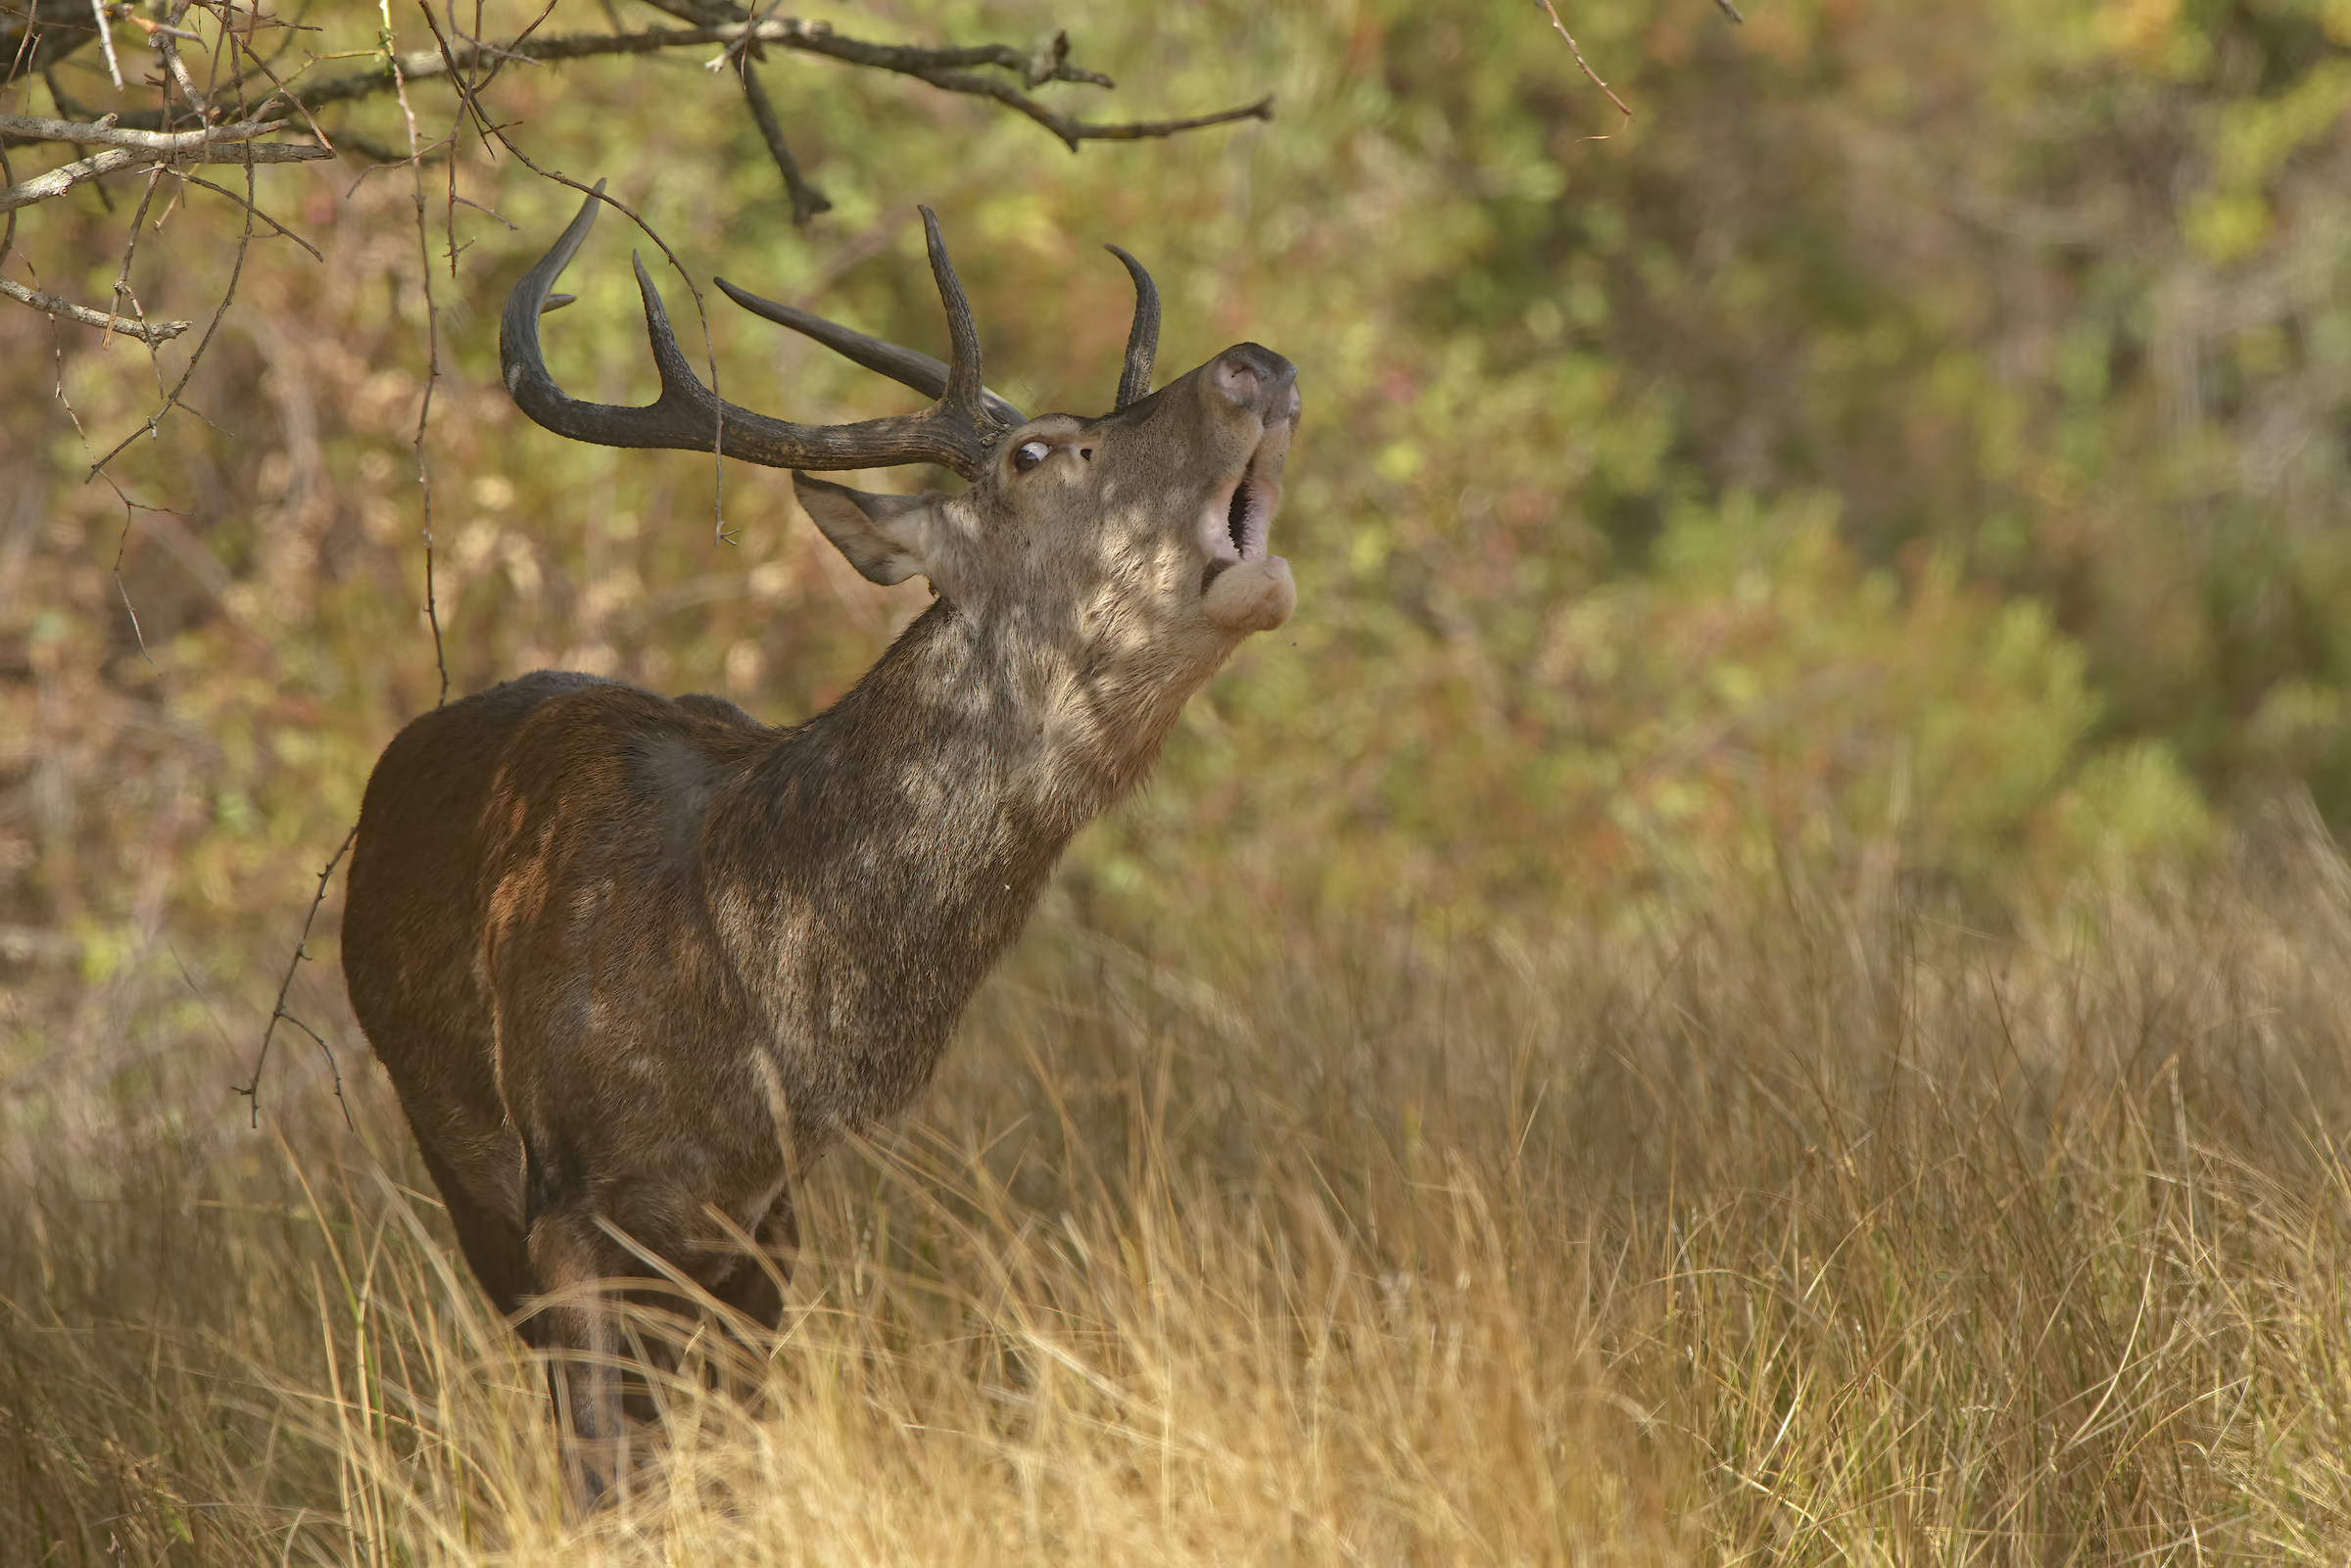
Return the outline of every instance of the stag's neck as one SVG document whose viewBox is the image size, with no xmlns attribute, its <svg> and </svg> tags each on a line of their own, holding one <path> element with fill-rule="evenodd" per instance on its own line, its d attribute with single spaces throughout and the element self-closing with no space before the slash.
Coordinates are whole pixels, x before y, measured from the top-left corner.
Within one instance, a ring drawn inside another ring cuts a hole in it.
<svg viewBox="0 0 2351 1568">
<path fill-rule="evenodd" d="M 839 829 L 887 823 L 910 844 L 935 837 L 949 860 L 1010 835 L 1058 853 L 1073 833 L 1135 785 L 1152 766 L 1187 691 L 1163 691 L 1107 677 L 1052 641 L 1027 637 L 1010 617 L 974 617 L 941 600 L 917 619 L 848 694 L 791 734 L 773 770 L 781 778 L 818 767 L 834 781 L 858 781 L 860 796 L 840 799 Z"/>
<path fill-rule="evenodd" d="M 775 1020 L 788 1060 L 801 1046 L 810 1064 L 856 1054 L 878 1070 L 835 1114 L 851 1122 L 891 1110 L 923 1082 L 956 1014 L 1024 924 L 1071 836 L 1146 774 L 1186 693 L 1131 689 L 941 602 L 919 618 L 863 680 L 832 708 L 781 736 L 772 751 L 713 801 L 704 843 L 705 883 L 736 968 Z"/>
</svg>

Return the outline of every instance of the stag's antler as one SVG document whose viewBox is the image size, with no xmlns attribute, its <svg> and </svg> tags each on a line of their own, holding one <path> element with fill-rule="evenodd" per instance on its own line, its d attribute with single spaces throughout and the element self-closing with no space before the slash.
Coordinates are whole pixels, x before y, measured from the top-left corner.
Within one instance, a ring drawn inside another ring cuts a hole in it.
<svg viewBox="0 0 2351 1568">
<path fill-rule="evenodd" d="M 832 322 L 803 309 L 755 296 L 723 278 L 713 278 L 715 285 L 742 307 L 765 318 L 808 336 L 857 363 L 936 399 L 944 397 L 950 384 L 951 367 L 927 355 L 885 342 Z M 1122 409 L 1149 393 L 1160 323 L 1160 304 L 1156 286 L 1140 262 L 1119 246 L 1105 245 L 1128 269 L 1136 288 L 1136 302 L 1116 406 Z M 995 394 L 982 387 L 982 404 L 1011 426 L 1025 422 L 1026 415 Z M 935 268 L 944 252 L 934 248 Z M 955 305 L 949 305 L 951 326 Z"/>
<path fill-rule="evenodd" d="M 516 283 L 502 316 L 501 347 L 504 379 L 515 402 L 534 421 L 558 434 L 609 447 L 712 451 L 778 468 L 825 471 L 936 462 L 970 481 L 980 478 L 994 441 L 1025 418 L 1018 409 L 982 387 L 981 352 L 972 313 L 930 208 L 922 212 L 931 263 L 948 320 L 952 357 L 949 365 L 796 310 L 726 290 L 761 314 L 801 331 L 858 362 L 938 398 L 924 412 L 836 425 L 805 425 L 762 415 L 718 398 L 696 377 L 670 327 L 664 307 L 640 259 L 632 256 L 663 393 L 652 404 L 633 407 L 580 402 L 563 394 L 544 365 L 537 325 L 554 281 L 584 241 L 600 204 L 601 180 L 552 248 Z"/>
<path fill-rule="evenodd" d="M 753 295 L 721 277 L 713 277 L 713 283 L 731 299 L 753 313 L 807 336 L 856 363 L 936 399 L 944 399 L 951 381 L 951 368 L 931 356 L 888 342 L 833 322 L 801 309 Z M 1003 429 L 1025 422 L 1027 416 L 1007 401 L 983 386 L 980 403 Z"/>
</svg>

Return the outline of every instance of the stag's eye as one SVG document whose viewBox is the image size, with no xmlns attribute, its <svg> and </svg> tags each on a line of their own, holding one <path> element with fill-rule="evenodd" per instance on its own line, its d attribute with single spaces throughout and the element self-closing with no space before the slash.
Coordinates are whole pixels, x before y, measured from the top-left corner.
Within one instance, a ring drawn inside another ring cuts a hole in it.
<svg viewBox="0 0 2351 1568">
<path fill-rule="evenodd" d="M 1033 468 L 1049 454 L 1049 445 L 1041 441 L 1031 441 L 1022 444 L 1015 452 L 1013 462 L 1016 471 L 1025 473 Z"/>
</svg>

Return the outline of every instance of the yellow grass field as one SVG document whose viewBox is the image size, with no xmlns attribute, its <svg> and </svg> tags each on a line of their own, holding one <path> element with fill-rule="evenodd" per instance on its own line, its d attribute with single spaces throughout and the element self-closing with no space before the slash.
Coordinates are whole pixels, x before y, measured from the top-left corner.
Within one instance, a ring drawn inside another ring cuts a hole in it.
<svg viewBox="0 0 2351 1568">
<path fill-rule="evenodd" d="M 0 1296 L 0 1558 L 21 1563 L 1822 1563 L 2343 1561 L 2351 1552 L 2351 868 L 2314 826 L 2278 821 L 2202 880 L 2079 898 L 2066 914 L 1988 932 L 1881 878 L 1835 889 L 1782 882 L 1605 930 L 1192 932 L 1138 952 L 1051 908 L 977 1005 L 925 1109 L 885 1142 L 831 1159 L 815 1179 L 788 1323 L 747 1404 L 673 1379 L 625 1498 L 586 1521 L 568 1515 L 539 1370 L 476 1299 L 364 1047 L 337 1029 L 352 1130 L 314 1061 L 264 1080 L 261 1131 L 227 1090 L 246 1043 L 203 1030 L 87 1093 L 65 1073 L 12 1104 Z M 321 1017 L 339 980 L 324 964 L 305 977 Z"/>
</svg>

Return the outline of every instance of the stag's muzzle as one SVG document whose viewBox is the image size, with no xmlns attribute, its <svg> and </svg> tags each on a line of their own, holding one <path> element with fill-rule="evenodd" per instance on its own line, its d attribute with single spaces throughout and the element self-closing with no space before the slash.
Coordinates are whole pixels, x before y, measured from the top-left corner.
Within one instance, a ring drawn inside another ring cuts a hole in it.
<svg viewBox="0 0 2351 1568">
<path fill-rule="evenodd" d="M 1284 623 L 1294 608 L 1297 595 L 1287 561 L 1268 551 L 1269 527 L 1281 496 L 1280 476 L 1302 405 L 1293 363 L 1258 344 L 1241 344 L 1227 350 L 1211 364 L 1206 378 L 1213 394 L 1257 421 L 1259 437 L 1245 463 L 1203 521 L 1211 554 L 1201 606 L 1210 622 L 1239 635 L 1271 630 Z"/>
</svg>

